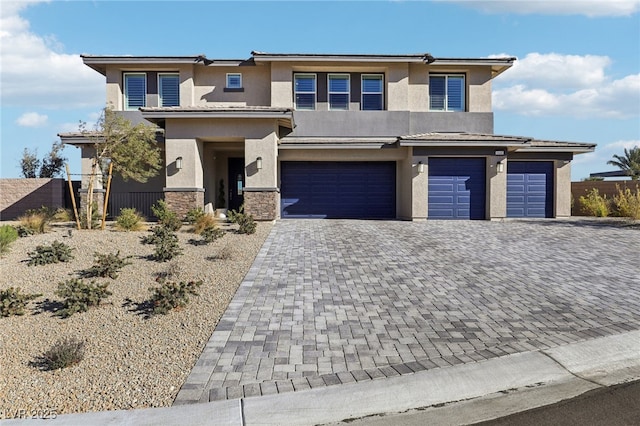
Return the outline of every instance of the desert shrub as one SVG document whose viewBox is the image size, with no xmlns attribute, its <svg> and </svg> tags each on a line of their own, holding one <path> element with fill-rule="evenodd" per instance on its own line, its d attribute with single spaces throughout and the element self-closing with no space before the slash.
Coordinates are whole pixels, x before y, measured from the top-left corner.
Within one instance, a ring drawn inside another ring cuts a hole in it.
<svg viewBox="0 0 640 426">
<path fill-rule="evenodd" d="M 84 350 L 85 342 L 75 338 L 65 338 L 58 341 L 40 357 L 41 363 L 45 370 L 55 370 L 69 367 L 78 364 L 84 358 Z"/>
<path fill-rule="evenodd" d="M 176 231 L 180 229 L 182 225 L 182 221 L 178 218 L 177 213 L 169 209 L 165 201 L 163 200 L 158 200 L 151 208 L 154 215 L 158 218 L 158 222 L 163 225 L 167 227 L 173 231 Z"/>
<path fill-rule="evenodd" d="M 54 222 L 67 222 L 74 221 L 75 219 L 72 210 L 63 208 L 62 207 L 57 209 L 56 209 L 51 219 Z"/>
<path fill-rule="evenodd" d="M 172 259 L 183 252 L 179 245 L 177 235 L 169 228 L 163 225 L 159 225 L 154 227 L 150 230 L 151 234 L 141 239 L 142 244 L 151 244 L 155 245 L 155 250 L 153 256 L 155 260 L 164 262 Z"/>
<path fill-rule="evenodd" d="M 34 211 L 32 210 L 27 212 L 18 218 L 21 227 L 25 229 L 23 232 L 25 236 L 27 235 L 40 234 L 45 233 L 49 228 L 49 224 L 50 220 L 49 216 L 45 213 L 38 211 Z"/>
<path fill-rule="evenodd" d="M 149 288 L 153 293 L 151 300 L 154 314 L 166 314 L 171 310 L 184 307 L 189 301 L 189 295 L 198 295 L 196 289 L 202 285 L 202 281 L 177 282 L 161 279 L 161 287 Z"/>
<path fill-rule="evenodd" d="M 27 253 L 30 257 L 28 264 L 29 266 L 50 264 L 54 263 L 67 262 L 74 258 L 71 254 L 72 248 L 65 244 L 57 241 L 55 241 L 50 245 L 37 245 L 35 251 Z"/>
<path fill-rule="evenodd" d="M 41 296 L 43 294 L 27 294 L 21 293 L 19 288 L 10 287 L 10 288 L 4 290 L 0 290 L 0 316 L 5 317 L 16 315 L 24 315 L 24 309 L 29 301 Z"/>
<path fill-rule="evenodd" d="M 233 249 L 231 245 L 226 245 L 218 251 L 217 256 L 216 254 L 216 259 L 223 260 L 230 260 L 234 257 L 234 253 Z"/>
<path fill-rule="evenodd" d="M 206 215 L 203 209 L 199 207 L 195 208 L 191 208 L 187 213 L 185 217 L 185 221 L 190 224 L 193 225 L 202 217 Z"/>
<path fill-rule="evenodd" d="M 98 284 L 93 281 L 86 283 L 81 279 L 72 279 L 59 283 L 56 295 L 64 298 L 64 307 L 57 312 L 63 318 L 69 317 L 75 313 L 87 311 L 89 307 L 100 305 L 101 301 L 113 293 L 107 290 L 108 283 Z"/>
<path fill-rule="evenodd" d="M 227 215 L 229 222 L 233 223 L 237 223 L 238 219 L 241 215 L 244 215 L 244 204 L 241 204 L 238 210 L 229 210 Z"/>
<path fill-rule="evenodd" d="M 119 250 L 116 254 L 107 254 L 95 253 L 94 265 L 90 268 L 82 272 L 82 275 L 88 277 L 108 277 L 112 279 L 116 279 L 121 269 L 125 266 L 132 264 L 128 260 L 132 256 L 128 256 L 121 259 Z"/>
<path fill-rule="evenodd" d="M 617 185 L 616 186 L 618 194 L 614 195 L 613 201 L 614 203 L 616 212 L 619 216 L 626 217 L 638 220 L 640 219 L 640 187 L 636 186 L 635 194 L 628 187 L 623 190 Z"/>
<path fill-rule="evenodd" d="M 128 231 L 139 231 L 144 229 L 144 224 L 145 218 L 134 208 L 123 208 L 120 211 L 120 215 L 116 219 L 116 227 L 121 230 Z"/>
<path fill-rule="evenodd" d="M 5 253 L 9 250 L 9 245 L 19 238 L 17 229 L 12 226 L 8 225 L 2 225 L 0 228 L 0 254 Z"/>
<path fill-rule="evenodd" d="M 198 218 L 194 223 L 194 227 L 193 232 L 200 235 L 206 228 L 216 227 L 217 222 L 214 216 L 208 214 L 204 214 Z"/>
<path fill-rule="evenodd" d="M 236 222 L 239 226 L 238 232 L 242 234 L 251 234 L 255 233 L 257 225 L 252 215 L 241 214 L 237 217 Z"/>
<path fill-rule="evenodd" d="M 202 238 L 206 243 L 210 243 L 224 236 L 224 232 L 223 230 L 218 228 L 218 227 L 214 225 L 212 226 L 206 227 L 200 234 Z"/>
<path fill-rule="evenodd" d="M 581 196 L 579 200 L 581 205 L 583 209 L 587 214 L 591 216 L 602 217 L 607 217 L 610 211 L 609 204 L 609 200 L 607 200 L 606 195 L 601 196 L 597 188 L 593 188 L 588 192 L 586 196 Z"/>
</svg>

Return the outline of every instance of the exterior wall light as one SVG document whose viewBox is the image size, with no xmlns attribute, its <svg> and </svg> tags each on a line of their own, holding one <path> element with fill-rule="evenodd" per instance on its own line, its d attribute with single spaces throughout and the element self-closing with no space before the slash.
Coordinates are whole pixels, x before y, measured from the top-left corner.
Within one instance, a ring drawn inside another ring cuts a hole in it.
<svg viewBox="0 0 640 426">
<path fill-rule="evenodd" d="M 419 161 L 417 165 L 417 169 L 419 174 L 425 173 L 424 172 L 424 165 L 422 161 Z"/>
<path fill-rule="evenodd" d="M 257 157 L 256 160 L 256 166 L 257 170 L 261 170 L 263 167 L 262 161 L 262 157 Z"/>
<path fill-rule="evenodd" d="M 180 156 L 181 157 L 177 157 L 175 161 L 175 166 L 177 170 L 181 170 L 183 167 L 183 158 Z"/>
<path fill-rule="evenodd" d="M 499 173 L 503 173 L 504 171 L 504 161 L 502 160 L 497 163 L 497 172 Z"/>
</svg>

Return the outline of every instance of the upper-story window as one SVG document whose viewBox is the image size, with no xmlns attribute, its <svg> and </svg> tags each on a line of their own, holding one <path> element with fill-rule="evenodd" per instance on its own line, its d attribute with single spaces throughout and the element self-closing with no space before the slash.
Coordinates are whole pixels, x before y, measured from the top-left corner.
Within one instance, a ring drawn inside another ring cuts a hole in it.
<svg viewBox="0 0 640 426">
<path fill-rule="evenodd" d="M 295 108 L 298 110 L 315 110 L 316 106 L 316 74 L 295 74 L 294 78 L 295 82 L 294 86 L 295 104 Z"/>
<path fill-rule="evenodd" d="M 350 78 L 349 74 L 328 74 L 328 87 L 329 109 L 332 110 L 349 110 L 350 92 Z"/>
<path fill-rule="evenodd" d="M 170 74 L 158 74 L 159 88 L 159 103 L 161 107 L 180 106 L 179 87 L 179 75 L 174 73 Z"/>
<path fill-rule="evenodd" d="M 146 106 L 146 74 L 142 73 L 126 73 L 124 76 L 124 92 L 125 110 L 131 110 Z"/>
<path fill-rule="evenodd" d="M 242 74 L 240 73 L 227 73 L 226 76 L 226 88 L 229 89 L 241 89 L 242 87 Z"/>
<path fill-rule="evenodd" d="M 430 109 L 438 111 L 465 111 L 465 75 L 431 75 L 429 79 L 429 87 Z"/>
<path fill-rule="evenodd" d="M 363 74 L 362 77 L 361 96 L 362 94 L 361 107 L 362 110 L 383 110 L 383 74 Z"/>
</svg>

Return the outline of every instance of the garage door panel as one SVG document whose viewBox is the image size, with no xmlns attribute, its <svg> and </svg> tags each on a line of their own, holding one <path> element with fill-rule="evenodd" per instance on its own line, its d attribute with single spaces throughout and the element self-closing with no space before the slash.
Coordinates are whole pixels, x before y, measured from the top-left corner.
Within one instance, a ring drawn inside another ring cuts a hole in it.
<svg viewBox="0 0 640 426">
<path fill-rule="evenodd" d="M 529 161 L 510 161 L 507 165 L 507 217 L 553 217 L 553 163 L 548 161 L 535 162 Z"/>
<path fill-rule="evenodd" d="M 485 183 L 485 158 L 429 158 L 428 217 L 439 219 L 485 219 L 485 196 L 486 192 Z"/>
<path fill-rule="evenodd" d="M 396 172 L 395 162 L 281 162 L 281 217 L 286 218 L 302 217 L 323 218 L 395 218 L 396 214 L 395 176 Z"/>
</svg>

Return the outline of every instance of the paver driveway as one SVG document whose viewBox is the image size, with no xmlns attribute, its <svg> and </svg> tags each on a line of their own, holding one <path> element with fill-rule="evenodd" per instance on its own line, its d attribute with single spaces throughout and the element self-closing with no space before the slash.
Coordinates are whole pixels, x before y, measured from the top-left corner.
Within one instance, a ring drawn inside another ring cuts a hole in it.
<svg viewBox="0 0 640 426">
<path fill-rule="evenodd" d="M 177 404 L 262 395 L 379 378 L 455 364 L 473 362 L 512 353 L 541 349 L 640 328 L 640 230 L 591 220 L 561 220 L 489 222 L 481 221 L 438 221 L 416 222 L 384 221 L 288 220 L 277 223 L 176 399 Z"/>
</svg>

